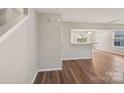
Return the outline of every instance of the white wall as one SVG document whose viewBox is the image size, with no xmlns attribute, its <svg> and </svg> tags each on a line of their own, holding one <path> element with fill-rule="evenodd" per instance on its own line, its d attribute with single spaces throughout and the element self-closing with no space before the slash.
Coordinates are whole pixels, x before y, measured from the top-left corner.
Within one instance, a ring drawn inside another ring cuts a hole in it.
<svg viewBox="0 0 124 93">
<path fill-rule="evenodd" d="M 61 45 L 63 47 L 62 52 L 62 59 L 71 59 L 84 58 L 88 58 L 92 57 L 92 55 L 90 51 L 86 51 L 92 48 L 90 48 L 90 46 L 83 45 L 85 46 L 79 45 L 74 45 L 70 44 L 71 38 L 71 29 L 95 29 L 93 30 L 98 29 L 96 30 L 100 29 L 104 29 L 102 30 L 107 29 L 112 30 L 119 29 L 117 30 L 121 29 L 120 30 L 124 29 L 124 25 L 120 25 L 112 24 L 114 25 L 108 24 L 94 24 L 96 23 L 92 24 L 85 23 L 69 22 L 63 22 L 62 34 L 62 38 Z M 122 52 L 120 49 L 116 49 L 117 51 Z M 102 37 L 99 36 L 99 40 L 104 40 L 100 38 Z M 93 37 L 91 37 L 92 40 L 94 37 L 94 33 L 91 34 L 93 34 Z"/>
<path fill-rule="evenodd" d="M 5 8 L 1 9 L 0 10 L 0 26 L 4 25 L 7 21 L 7 15 L 6 17 L 7 11 L 7 9 Z"/>
<path fill-rule="evenodd" d="M 101 24 L 91 24 L 77 23 L 73 23 L 65 22 L 62 24 L 59 22 L 57 22 L 57 19 L 60 18 L 60 15 L 54 14 L 41 14 L 35 15 L 32 9 L 30 9 L 30 14 L 28 19 L 22 24 L 17 28 L 13 30 L 15 30 L 6 40 L 1 43 L 0 44 L 0 57 L 1 55 L 0 62 L 0 83 L 30 83 L 32 80 L 35 74 L 37 69 L 53 69 L 60 68 L 62 67 L 61 56 L 61 54 L 63 59 L 74 58 L 88 58 L 92 56 L 91 54 L 92 53 L 87 51 L 87 49 L 91 49 L 91 46 L 74 45 L 70 44 L 71 38 L 70 29 L 123 29 L 124 27 L 123 25 L 119 25 Z M 111 41 L 109 37 L 111 33 L 106 34 L 107 37 L 108 35 L 109 40 L 105 38 L 105 41 L 100 37 L 103 37 L 104 35 L 103 33 L 101 36 L 97 35 L 99 40 L 101 39 L 103 43 L 104 42 L 107 41 Z M 122 52 L 122 50 L 118 49 L 116 49 L 117 51 Z M 107 45 L 105 48 L 112 48 Z M 37 26 L 38 24 L 38 28 L 37 30 Z M 37 16 L 38 20 L 36 18 Z M 97 46 L 100 47 L 102 46 Z"/>
<path fill-rule="evenodd" d="M 30 9 L 29 13 L 29 18 L 22 24 L 17 28 L 12 30 L 15 30 L 6 40 L 1 43 L 0 44 L 0 83 L 31 83 L 32 80 L 35 74 L 37 69 L 38 69 L 39 63 L 38 65 L 37 50 L 38 52 L 37 43 L 37 37 L 36 20 L 36 15 L 34 14 L 32 9 Z"/>
<path fill-rule="evenodd" d="M 56 19 L 60 18 L 60 15 L 54 14 L 38 14 L 38 16 L 39 22 L 38 20 L 39 28 L 39 38 L 40 36 L 39 40 L 40 44 L 39 42 L 40 46 L 39 44 L 40 54 L 39 52 L 40 58 L 40 68 L 41 70 L 46 69 L 55 69 L 62 68 L 61 55 L 61 23 L 56 21 L 58 20 Z"/>
<path fill-rule="evenodd" d="M 72 24 L 70 23 L 63 23 L 62 34 L 62 39 L 61 43 L 62 49 L 62 59 L 64 60 L 79 59 L 91 58 L 92 56 L 92 51 L 91 53 L 92 49 L 91 47 L 93 47 L 89 44 L 90 45 L 80 45 L 82 44 L 78 45 L 77 44 L 75 45 L 76 44 L 71 44 L 71 32 Z"/>
<path fill-rule="evenodd" d="M 104 31 L 99 31 L 95 32 L 94 37 L 95 41 L 99 43 L 95 45 L 97 46 L 95 46 L 97 50 L 98 49 L 99 49 L 111 52 L 119 54 L 124 55 L 124 48 L 115 47 L 113 41 L 113 31 L 106 30 Z"/>
</svg>

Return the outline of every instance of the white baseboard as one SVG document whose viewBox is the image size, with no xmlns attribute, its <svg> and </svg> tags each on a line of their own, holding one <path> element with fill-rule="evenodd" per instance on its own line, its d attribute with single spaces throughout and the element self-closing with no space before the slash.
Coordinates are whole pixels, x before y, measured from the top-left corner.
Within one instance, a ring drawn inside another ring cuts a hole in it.
<svg viewBox="0 0 124 93">
<path fill-rule="evenodd" d="M 57 67 L 55 68 L 43 69 L 38 69 L 38 72 L 49 71 L 62 70 L 62 67 Z"/>
<path fill-rule="evenodd" d="M 62 60 L 73 60 L 84 59 L 92 59 L 92 57 L 84 57 L 82 58 L 62 58 Z"/>
<path fill-rule="evenodd" d="M 38 75 L 38 70 L 37 70 L 31 82 L 31 84 L 33 84 L 35 80 L 37 75 Z"/>
<path fill-rule="evenodd" d="M 58 67 L 54 68 L 44 69 L 38 69 L 35 74 L 31 82 L 32 85 L 35 80 L 38 73 L 39 72 L 49 71 L 62 70 L 62 67 Z"/>
<path fill-rule="evenodd" d="M 108 50 L 101 49 L 99 48 L 95 48 L 102 51 L 109 52 L 115 54 L 121 55 L 124 56 L 124 54 L 118 53 L 119 52 L 115 52 Z"/>
</svg>

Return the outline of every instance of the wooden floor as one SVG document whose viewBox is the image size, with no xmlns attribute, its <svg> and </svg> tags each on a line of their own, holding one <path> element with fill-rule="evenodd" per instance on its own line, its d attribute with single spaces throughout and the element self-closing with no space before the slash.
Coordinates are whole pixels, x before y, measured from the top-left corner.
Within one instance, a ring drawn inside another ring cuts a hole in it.
<svg viewBox="0 0 124 93">
<path fill-rule="evenodd" d="M 94 50 L 93 53 L 93 59 L 81 60 L 75 60 L 63 61 L 63 70 L 56 71 L 40 72 L 38 74 L 34 82 L 34 84 L 81 84 L 94 84 L 117 83 L 124 83 L 124 56 L 122 56 L 114 54 L 107 52 L 100 51 L 98 50 Z"/>
</svg>

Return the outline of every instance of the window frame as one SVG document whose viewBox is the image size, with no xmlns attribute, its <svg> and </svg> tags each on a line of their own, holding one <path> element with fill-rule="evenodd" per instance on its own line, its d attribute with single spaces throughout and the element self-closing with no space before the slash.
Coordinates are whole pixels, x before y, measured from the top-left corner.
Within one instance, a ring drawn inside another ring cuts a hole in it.
<svg viewBox="0 0 124 93">
<path fill-rule="evenodd" d="M 122 32 L 122 31 L 114 31 L 113 34 L 113 46 L 117 48 L 124 48 L 124 43 L 122 47 L 121 45 L 121 40 L 123 40 L 124 40 L 124 38 L 122 39 L 120 37 L 120 45 L 119 46 L 115 45 L 115 40 L 118 40 L 116 39 L 115 38 L 115 33 L 118 32 Z M 123 35 L 124 35 L 124 31 L 123 31 Z M 118 43 L 119 43 L 119 42 L 118 41 Z M 117 44 L 117 43 L 116 42 L 116 44 Z M 124 42 L 124 41 L 123 41 L 123 42 Z"/>
</svg>

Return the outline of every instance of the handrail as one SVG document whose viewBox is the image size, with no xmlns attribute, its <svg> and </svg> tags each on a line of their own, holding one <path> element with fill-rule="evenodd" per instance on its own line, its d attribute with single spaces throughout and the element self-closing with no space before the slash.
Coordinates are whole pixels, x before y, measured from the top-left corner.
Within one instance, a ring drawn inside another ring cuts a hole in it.
<svg viewBox="0 0 124 93">
<path fill-rule="evenodd" d="M 12 22 L 10 22 L 1 27 L 0 28 L 0 44 L 10 36 L 19 26 L 20 28 L 21 23 L 22 24 L 28 19 L 29 15 L 24 16 L 23 18 L 19 18 L 15 20 Z"/>
</svg>

